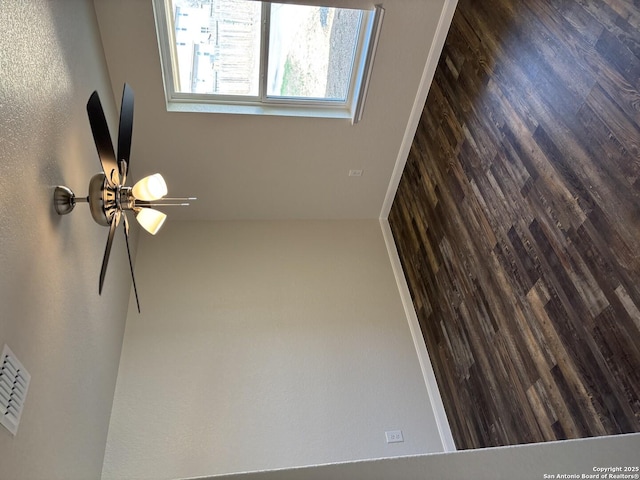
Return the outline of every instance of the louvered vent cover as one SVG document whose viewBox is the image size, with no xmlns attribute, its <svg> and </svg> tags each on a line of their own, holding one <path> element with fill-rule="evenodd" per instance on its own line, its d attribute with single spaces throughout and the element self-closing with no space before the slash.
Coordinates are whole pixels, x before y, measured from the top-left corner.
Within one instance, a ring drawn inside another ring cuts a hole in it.
<svg viewBox="0 0 640 480">
<path fill-rule="evenodd" d="M 0 369 L 0 423 L 4 426 L 14 435 L 16 434 L 27 393 L 30 380 L 30 375 L 18 360 L 8 346 L 4 345 L 1 358 Z"/>
</svg>

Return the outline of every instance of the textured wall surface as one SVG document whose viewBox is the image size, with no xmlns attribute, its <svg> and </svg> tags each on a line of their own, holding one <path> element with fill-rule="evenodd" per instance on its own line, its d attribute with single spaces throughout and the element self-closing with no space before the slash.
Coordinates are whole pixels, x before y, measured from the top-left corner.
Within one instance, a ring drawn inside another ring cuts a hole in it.
<svg viewBox="0 0 640 480">
<path fill-rule="evenodd" d="M 113 132 L 117 113 L 106 69 L 92 3 L 88 1 L 0 1 L 0 349 L 6 342 L 31 375 L 31 385 L 16 437 L 0 426 L 0 478 L 10 480 L 92 479 L 100 476 L 130 289 L 123 238 L 117 237 L 102 297 L 98 297 L 98 279 L 107 231 L 93 222 L 86 205 L 79 205 L 71 216 L 59 217 L 51 206 L 54 185 L 65 184 L 85 196 L 90 176 L 100 170 L 85 110 L 86 101 L 93 89 L 99 89 Z"/>
<path fill-rule="evenodd" d="M 363 120 L 353 127 L 347 119 L 279 117 L 260 115 L 185 114 L 166 111 L 152 5 L 151 0 L 96 0 L 95 5 L 110 76 L 116 95 L 124 81 L 143 86 L 137 89 L 140 111 L 139 143 L 132 152 L 139 152 L 141 168 L 158 168 L 171 179 L 171 188 L 199 198 L 192 207 L 175 211 L 172 217 L 193 220 L 314 219 L 378 218 L 437 23 L 444 0 L 384 0 L 386 11 L 370 84 Z M 370 8 L 377 2 L 366 0 L 330 0 L 334 3 Z M 364 175 L 356 178 L 347 176 L 349 169 L 364 169 Z"/>
<path fill-rule="evenodd" d="M 144 285 L 159 299 L 173 299 L 146 307 L 140 316 L 129 313 L 102 479 L 168 479 L 442 451 L 442 446 L 378 221 L 374 220 L 353 221 L 173 222 L 154 239 L 141 238 L 138 262 L 139 284 Z M 403 429 L 405 443 L 386 444 L 384 431 Z"/>
<path fill-rule="evenodd" d="M 427 479 L 522 480 L 536 480 L 547 478 L 637 478 L 637 453 L 640 448 L 640 434 L 625 435 L 526 445 L 461 451 L 449 453 L 386 459 L 354 463 L 347 463 L 268 472 L 253 472 L 239 475 L 211 477 L 211 480 L 409 480 Z"/>
</svg>

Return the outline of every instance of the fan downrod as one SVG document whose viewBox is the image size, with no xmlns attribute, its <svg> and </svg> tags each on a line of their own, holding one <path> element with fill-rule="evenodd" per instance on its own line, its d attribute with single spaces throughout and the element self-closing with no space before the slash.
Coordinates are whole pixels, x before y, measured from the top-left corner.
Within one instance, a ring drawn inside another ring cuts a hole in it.
<svg viewBox="0 0 640 480">
<path fill-rule="evenodd" d="M 77 197 L 71 189 L 65 186 L 57 186 L 54 191 L 54 208 L 59 215 L 65 215 L 70 213 L 74 208 L 77 203 L 88 203 L 89 205 L 91 214 L 95 222 L 103 226 L 109 226 L 111 219 L 117 207 L 116 198 L 116 189 L 109 187 L 104 173 L 97 173 L 90 180 L 88 197 Z"/>
</svg>

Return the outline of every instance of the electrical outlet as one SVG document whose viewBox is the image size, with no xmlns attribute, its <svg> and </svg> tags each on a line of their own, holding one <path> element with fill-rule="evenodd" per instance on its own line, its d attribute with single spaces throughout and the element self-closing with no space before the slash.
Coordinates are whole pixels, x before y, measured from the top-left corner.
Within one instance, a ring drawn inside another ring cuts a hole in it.
<svg viewBox="0 0 640 480">
<path fill-rule="evenodd" d="M 349 176 L 352 177 L 361 177 L 363 174 L 363 170 L 361 169 L 351 169 L 353 170 L 349 170 Z"/>
<path fill-rule="evenodd" d="M 396 443 L 403 442 L 404 440 L 403 435 L 401 430 L 396 430 L 392 431 L 389 431 L 385 432 L 386 439 L 387 443 Z"/>
</svg>

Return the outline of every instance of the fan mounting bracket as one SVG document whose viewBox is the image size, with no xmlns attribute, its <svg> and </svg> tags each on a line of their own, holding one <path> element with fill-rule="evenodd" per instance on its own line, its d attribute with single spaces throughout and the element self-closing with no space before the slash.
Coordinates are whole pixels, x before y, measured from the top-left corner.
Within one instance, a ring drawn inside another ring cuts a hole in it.
<svg viewBox="0 0 640 480">
<path fill-rule="evenodd" d="M 65 215 L 70 213 L 74 208 L 76 204 L 76 196 L 72 190 L 65 186 L 56 186 L 54 192 L 54 207 L 56 211 L 59 215 Z"/>
</svg>

